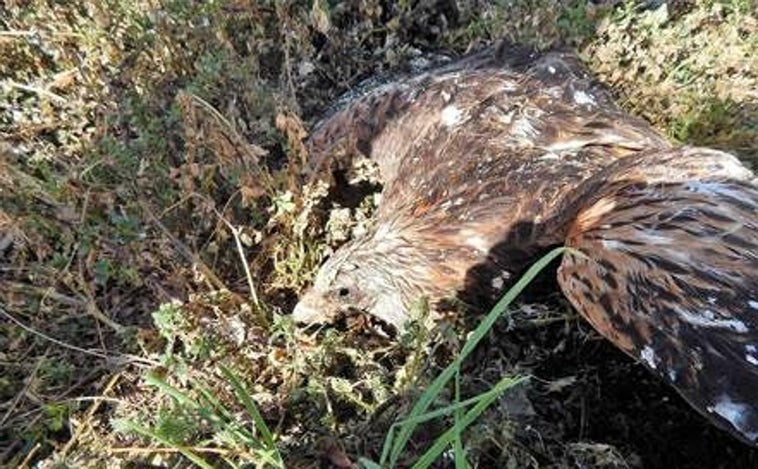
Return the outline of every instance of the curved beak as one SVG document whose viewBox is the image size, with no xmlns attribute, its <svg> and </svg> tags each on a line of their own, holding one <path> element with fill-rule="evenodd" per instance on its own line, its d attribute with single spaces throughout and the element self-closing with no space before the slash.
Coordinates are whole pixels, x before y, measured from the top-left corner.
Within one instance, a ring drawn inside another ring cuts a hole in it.
<svg viewBox="0 0 758 469">
<path fill-rule="evenodd" d="M 335 309 L 332 304 L 322 296 L 312 291 L 308 291 L 299 301 L 292 312 L 292 317 L 295 322 L 306 325 L 331 322 L 335 316 Z"/>
</svg>

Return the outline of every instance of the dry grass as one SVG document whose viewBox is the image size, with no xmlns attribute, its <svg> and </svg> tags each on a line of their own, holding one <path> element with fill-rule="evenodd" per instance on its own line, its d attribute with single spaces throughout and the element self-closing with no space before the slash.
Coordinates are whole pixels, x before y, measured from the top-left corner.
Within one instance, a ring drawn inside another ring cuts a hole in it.
<svg viewBox="0 0 758 469">
<path fill-rule="evenodd" d="M 301 142 L 313 122 L 343 93 L 367 77 L 396 70 L 422 51 L 467 51 L 504 36 L 545 46 L 566 42 L 578 48 L 601 78 L 617 89 L 623 103 L 678 140 L 729 149 L 758 165 L 758 26 L 751 0 L 686 2 L 678 9 L 643 9 L 627 4 L 593 6 L 577 0 L 382 2 L 377 0 L 227 1 L 197 2 L 158 0 L 45 2 L 13 0 L 0 8 L 0 464 L 10 467 L 116 467 L 188 465 L 177 447 L 187 447 L 217 465 L 261 461 L 241 440 L 157 388 L 151 375 L 197 399 L 200 382 L 246 423 L 249 415 L 220 369 L 223 364 L 241 377 L 272 431 L 288 467 L 347 467 L 358 455 L 376 456 L 388 425 L 407 410 L 414 395 L 460 346 L 461 325 L 444 324 L 429 337 L 415 333 L 391 341 L 376 333 L 376 325 L 354 317 L 334 329 L 298 332 L 286 316 L 323 256 L 370 216 L 371 200 L 355 208 L 333 207 L 333 187 L 302 187 L 301 170 L 308 156 Z M 551 383 L 536 389 L 542 397 L 517 392 L 483 417 L 466 445 L 471 458 L 482 465 L 632 467 L 642 458 L 651 467 L 667 463 L 643 444 L 603 438 L 604 427 L 571 420 L 582 411 L 600 376 L 612 382 L 633 367 L 621 359 L 587 360 L 590 351 L 612 354 L 589 335 L 561 302 L 546 298 L 501 331 L 510 339 L 483 350 L 463 387 L 478 392 L 507 372 L 540 370 Z M 156 429 L 165 443 L 123 429 L 126 421 Z M 666 417 L 688 419 L 680 407 L 663 407 Z M 710 449 L 683 448 L 694 462 Z M 431 425 L 416 444 L 432 439 L 437 429 Z M 630 402 L 609 400 L 612 413 Z M 728 446 L 738 462 L 750 457 Z M 640 421 L 621 416 L 625 426 Z M 565 402 L 564 410 L 545 402 Z"/>
</svg>

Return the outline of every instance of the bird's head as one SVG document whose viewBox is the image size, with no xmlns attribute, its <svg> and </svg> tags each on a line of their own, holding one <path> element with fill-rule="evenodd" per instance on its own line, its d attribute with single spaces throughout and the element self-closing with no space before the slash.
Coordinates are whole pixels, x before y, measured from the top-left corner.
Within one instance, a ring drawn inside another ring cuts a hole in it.
<svg viewBox="0 0 758 469">
<path fill-rule="evenodd" d="M 430 277 L 420 250 L 415 248 L 400 237 L 390 236 L 380 231 L 353 241 L 343 246 L 330 256 L 318 271 L 313 286 L 303 295 L 293 311 L 293 319 L 297 322 L 307 324 L 332 322 L 340 313 L 356 310 L 370 314 L 400 329 L 407 321 L 410 307 L 429 287 L 423 285 Z"/>
</svg>

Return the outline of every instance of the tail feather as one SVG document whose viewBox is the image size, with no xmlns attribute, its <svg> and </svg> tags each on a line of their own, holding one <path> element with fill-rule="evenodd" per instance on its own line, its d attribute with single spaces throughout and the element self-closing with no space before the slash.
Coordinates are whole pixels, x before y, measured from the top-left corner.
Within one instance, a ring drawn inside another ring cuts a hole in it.
<svg viewBox="0 0 758 469">
<path fill-rule="evenodd" d="M 634 171 L 625 171 L 621 163 L 597 185 L 594 198 L 578 215 L 566 243 L 577 251 L 566 255 L 559 270 L 559 283 L 570 301 L 599 332 L 677 389 L 688 402 L 714 423 L 751 445 L 758 446 L 758 188 L 748 171 L 731 171 L 731 178 L 712 170 L 719 153 L 701 150 L 703 169 L 698 175 L 698 150 L 691 149 L 678 160 L 670 158 L 671 154 L 649 154 L 636 163 Z M 721 153 L 722 164 L 731 165 L 735 161 Z M 656 167 L 657 162 L 665 161 L 666 165 Z"/>
</svg>

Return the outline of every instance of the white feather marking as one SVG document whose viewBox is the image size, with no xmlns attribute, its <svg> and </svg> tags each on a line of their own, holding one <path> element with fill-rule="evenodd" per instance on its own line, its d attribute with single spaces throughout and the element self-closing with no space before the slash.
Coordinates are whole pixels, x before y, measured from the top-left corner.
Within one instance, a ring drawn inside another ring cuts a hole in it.
<svg viewBox="0 0 758 469">
<path fill-rule="evenodd" d="M 463 113 L 461 110 L 452 105 L 444 108 L 441 112 L 441 116 L 440 118 L 443 125 L 447 127 L 451 127 L 458 124 L 462 121 Z"/>
<path fill-rule="evenodd" d="M 748 305 L 751 309 L 758 310 L 758 301 L 752 299 L 748 301 Z"/>
<path fill-rule="evenodd" d="M 730 396 L 722 394 L 715 406 L 709 406 L 706 408 L 709 412 L 717 414 L 723 418 L 747 438 L 751 440 L 758 440 L 758 432 L 751 432 L 747 419 L 748 415 L 752 410 L 748 405 L 732 400 Z"/>
<path fill-rule="evenodd" d="M 555 153 L 551 152 L 549 152 L 539 157 L 539 160 L 548 161 L 557 160 L 559 159 L 559 155 Z"/>
<path fill-rule="evenodd" d="M 695 326 L 730 330 L 739 333 L 747 333 L 749 330 L 745 323 L 736 319 L 723 319 L 719 318 L 710 310 L 704 310 L 698 314 L 694 314 L 678 307 L 677 311 L 683 320 Z"/>
<path fill-rule="evenodd" d="M 608 239 L 602 239 L 602 245 L 604 249 L 610 250 L 625 251 L 624 245 L 625 244 L 616 240 Z"/>
<path fill-rule="evenodd" d="M 583 91 L 579 90 L 574 92 L 573 97 L 576 104 L 583 105 L 589 105 L 591 106 L 597 104 L 593 96 Z"/>
<path fill-rule="evenodd" d="M 746 353 L 745 358 L 748 362 L 754 365 L 758 366 L 758 348 L 754 345 L 746 345 L 745 348 Z"/>
<path fill-rule="evenodd" d="M 641 359 L 649 365 L 653 369 L 657 369 L 656 356 L 654 350 L 649 346 L 646 345 L 642 350 L 640 354 Z"/>
<path fill-rule="evenodd" d="M 668 237 L 660 235 L 650 229 L 649 231 L 638 231 L 637 236 L 638 240 L 647 243 L 645 244 L 660 245 L 667 245 L 672 243 L 672 239 Z"/>
<path fill-rule="evenodd" d="M 459 236 L 463 239 L 466 244 L 480 252 L 484 253 L 488 252 L 491 247 L 491 243 L 484 237 L 478 233 L 474 230 L 469 228 L 464 228 L 459 232 Z"/>
</svg>

